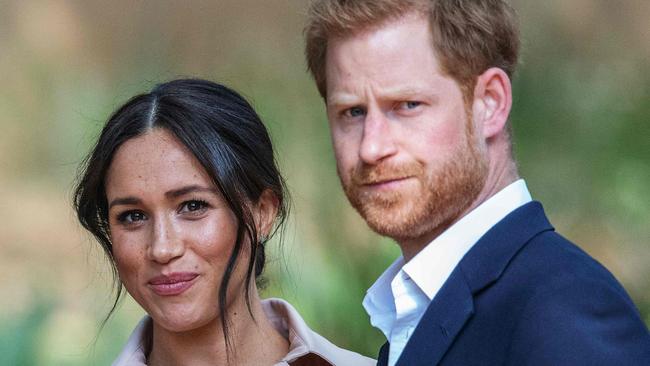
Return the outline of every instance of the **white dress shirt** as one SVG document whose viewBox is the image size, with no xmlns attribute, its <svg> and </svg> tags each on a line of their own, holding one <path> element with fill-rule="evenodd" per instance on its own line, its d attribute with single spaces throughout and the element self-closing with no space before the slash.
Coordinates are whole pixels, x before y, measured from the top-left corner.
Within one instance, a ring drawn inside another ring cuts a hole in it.
<svg viewBox="0 0 650 366">
<path fill-rule="evenodd" d="M 370 317 L 371 324 L 382 331 L 390 343 L 388 366 L 394 366 L 428 306 L 463 257 L 486 232 L 511 212 L 532 200 L 524 180 L 521 179 L 509 185 L 477 207 L 437 237 L 406 264 L 401 256 L 382 274 L 368 291 L 363 301 L 363 305 Z"/>
</svg>

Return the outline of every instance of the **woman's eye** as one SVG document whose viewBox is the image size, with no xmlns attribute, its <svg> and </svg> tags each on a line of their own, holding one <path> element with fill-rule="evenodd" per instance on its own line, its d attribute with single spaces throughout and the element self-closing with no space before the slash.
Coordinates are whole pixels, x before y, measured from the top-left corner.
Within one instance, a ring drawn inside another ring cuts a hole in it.
<svg viewBox="0 0 650 366">
<path fill-rule="evenodd" d="M 118 216 L 118 221 L 125 224 L 133 224 L 142 221 L 146 219 L 146 215 L 143 212 L 139 211 L 128 211 L 123 213 Z"/>
<path fill-rule="evenodd" d="M 201 212 L 207 208 L 208 207 L 208 203 L 204 201 L 198 200 L 191 200 L 185 202 L 181 205 L 180 212 L 188 212 L 192 213 Z"/>
</svg>

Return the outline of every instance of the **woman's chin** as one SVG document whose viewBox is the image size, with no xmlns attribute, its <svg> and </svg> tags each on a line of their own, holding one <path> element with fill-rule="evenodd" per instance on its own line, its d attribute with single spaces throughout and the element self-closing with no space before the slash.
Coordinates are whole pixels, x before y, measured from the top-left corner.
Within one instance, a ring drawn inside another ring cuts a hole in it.
<svg viewBox="0 0 650 366">
<path fill-rule="evenodd" d="M 152 318 L 155 326 L 165 329 L 166 331 L 175 333 L 192 331 L 202 327 L 212 322 L 215 318 L 216 314 L 213 316 L 208 316 L 208 314 L 196 314 L 179 311 L 165 311 L 155 314 L 149 314 Z"/>
</svg>

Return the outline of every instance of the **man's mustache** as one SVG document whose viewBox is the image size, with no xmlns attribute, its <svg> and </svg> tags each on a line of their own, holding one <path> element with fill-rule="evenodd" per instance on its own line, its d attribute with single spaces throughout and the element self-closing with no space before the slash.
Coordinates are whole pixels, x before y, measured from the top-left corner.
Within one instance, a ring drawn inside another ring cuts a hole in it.
<svg viewBox="0 0 650 366">
<path fill-rule="evenodd" d="M 367 164 L 359 165 L 353 169 L 351 176 L 353 185 L 359 186 L 375 184 L 388 181 L 402 179 L 409 177 L 422 175 L 423 169 L 421 165 L 417 163 L 406 163 L 402 164 L 388 163 L 381 163 L 376 165 L 369 165 Z"/>
</svg>

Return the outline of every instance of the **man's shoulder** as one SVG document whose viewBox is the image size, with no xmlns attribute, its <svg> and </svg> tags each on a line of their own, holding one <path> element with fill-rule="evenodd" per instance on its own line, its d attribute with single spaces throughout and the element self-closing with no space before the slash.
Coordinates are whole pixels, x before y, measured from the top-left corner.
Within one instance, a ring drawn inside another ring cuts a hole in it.
<svg viewBox="0 0 650 366">
<path fill-rule="evenodd" d="M 650 337 L 636 307 L 622 286 L 604 266 L 576 245 L 555 231 L 543 231 L 533 237 L 513 256 L 499 279 L 488 288 L 477 294 L 475 299 L 477 324 L 492 323 L 487 319 L 499 319 L 501 335 L 508 339 L 504 346 L 511 364 L 552 364 L 556 365 L 583 364 L 603 364 L 623 360 L 631 365 L 644 364 L 650 357 Z"/>
<path fill-rule="evenodd" d="M 610 300 L 611 294 L 615 294 L 615 301 L 622 301 L 638 312 L 632 301 L 618 280 L 599 262 L 575 244 L 553 230 L 541 230 L 521 244 L 504 244 L 491 241 L 481 249 L 483 254 L 487 253 L 490 249 L 499 250 L 499 246 L 513 248 L 508 256 L 494 256 L 508 262 L 500 264 L 503 268 L 498 277 L 489 286 L 489 290 L 480 293 L 479 298 L 494 304 L 499 303 L 499 306 L 514 307 L 524 306 L 531 301 L 538 303 L 548 301 L 562 303 L 564 297 L 578 296 Z M 490 267 L 485 254 L 481 259 L 472 261 L 473 265 L 482 260 L 480 265 Z"/>
<path fill-rule="evenodd" d="M 623 287 L 605 267 L 577 246 L 556 232 L 549 231 L 532 238 L 513 259 L 503 277 L 511 294 L 518 291 L 525 294 L 516 313 L 512 331 L 511 360 L 537 360 L 535 364 L 605 364 L 626 359 L 629 365 L 644 364 L 650 357 L 650 337 L 635 305 Z"/>
<path fill-rule="evenodd" d="M 507 271 L 521 279 L 529 279 L 529 281 L 540 281 L 539 286 L 562 286 L 562 284 L 592 282 L 620 286 L 616 279 L 604 265 L 584 251 L 584 250 L 555 231 L 544 231 L 533 237 L 512 259 Z"/>
<path fill-rule="evenodd" d="M 626 292 L 612 274 L 600 263 L 579 247 L 555 231 L 545 214 L 541 203 L 533 201 L 516 209 L 489 230 L 467 254 L 460 264 L 460 269 L 474 293 L 490 286 L 491 296 L 507 296 L 514 295 L 518 298 L 533 296 L 538 292 L 544 292 L 569 286 L 590 287 L 606 286 L 612 288 L 624 298 L 628 299 Z"/>
</svg>

